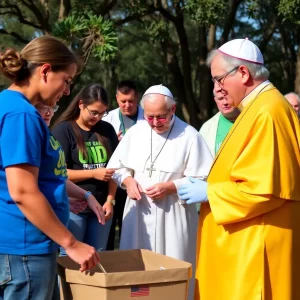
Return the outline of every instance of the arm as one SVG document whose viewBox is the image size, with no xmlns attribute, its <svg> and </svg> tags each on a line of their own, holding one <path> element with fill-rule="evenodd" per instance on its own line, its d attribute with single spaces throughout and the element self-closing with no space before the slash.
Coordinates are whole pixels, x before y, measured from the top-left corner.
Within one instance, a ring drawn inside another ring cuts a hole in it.
<svg viewBox="0 0 300 300">
<path fill-rule="evenodd" d="M 207 194 L 214 218 L 217 224 L 227 224 L 245 220 L 264 214 L 279 207 L 284 204 L 285 200 L 283 199 L 277 198 L 271 195 L 259 195 L 249 194 L 242 191 L 238 183 L 234 182 L 222 182 L 218 183 L 208 184 Z"/>
<path fill-rule="evenodd" d="M 113 204 L 109 201 L 111 200 L 115 200 L 115 195 L 117 187 L 116 183 L 111 179 L 108 183 L 108 192 L 107 199 L 103 206 L 103 207 L 105 214 L 105 220 L 110 220 L 113 215 Z"/>
<path fill-rule="evenodd" d="M 114 173 L 114 169 L 98 168 L 97 169 L 89 170 L 79 170 L 67 169 L 69 181 L 76 182 L 83 181 L 89 179 L 94 179 L 99 180 L 106 181 L 110 180 L 111 177 Z"/>
<path fill-rule="evenodd" d="M 108 193 L 107 200 L 114 200 L 115 198 L 115 196 L 117 188 L 117 184 L 111 179 L 110 181 L 109 179 L 108 186 Z"/>
<path fill-rule="evenodd" d="M 277 133 L 277 125 L 272 116 L 267 112 L 262 112 L 256 116 L 251 125 L 246 138 L 248 142 L 241 153 L 232 165 L 230 173 L 230 179 L 222 182 L 212 182 L 208 181 L 208 188 L 207 192 L 210 205 L 215 221 L 219 224 L 226 224 L 243 221 L 269 212 L 279 207 L 284 204 L 285 200 L 276 195 L 276 191 L 281 190 L 280 186 L 281 182 L 279 178 L 285 174 L 288 176 L 288 172 L 282 172 L 286 166 L 290 163 L 289 157 L 284 154 L 284 150 L 280 148 L 278 141 L 281 134 L 281 127 Z M 222 170 L 216 169 L 212 171 L 212 176 L 218 176 L 216 172 Z"/>
<path fill-rule="evenodd" d="M 90 246 L 77 241 L 68 229 L 62 224 L 53 211 L 47 200 L 38 188 L 38 178 L 39 168 L 25 164 L 20 165 L 10 166 L 5 168 L 7 182 L 10 195 L 26 218 L 46 235 L 51 239 L 66 249 L 67 254 L 77 263 L 81 264 L 81 272 L 91 268 L 99 262 L 99 258 L 94 248 Z"/>
<path fill-rule="evenodd" d="M 68 197 L 79 199 L 82 199 L 82 201 L 86 201 L 91 210 L 95 213 L 98 219 L 100 224 L 105 224 L 105 219 L 103 210 L 101 206 L 98 202 L 93 195 L 89 195 L 85 200 L 85 195 L 87 191 L 81 188 L 69 180 L 67 180 L 66 185 L 67 185 L 67 189 Z"/>
</svg>

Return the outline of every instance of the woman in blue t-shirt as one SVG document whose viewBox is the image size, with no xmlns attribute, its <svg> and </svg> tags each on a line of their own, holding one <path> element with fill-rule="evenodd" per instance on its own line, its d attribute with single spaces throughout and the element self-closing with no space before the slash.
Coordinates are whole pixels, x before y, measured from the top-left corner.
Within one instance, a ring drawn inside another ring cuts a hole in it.
<svg viewBox="0 0 300 300">
<path fill-rule="evenodd" d="M 65 248 L 68 255 L 75 261 L 81 265 L 80 271 L 89 269 L 99 262 L 99 257 L 94 248 L 76 240 L 72 234 L 66 227 L 69 215 L 69 207 L 67 193 L 72 194 L 66 184 L 67 174 L 63 150 L 58 142 L 50 133 L 45 123 L 34 106 L 38 102 L 53 107 L 62 96 L 70 94 L 70 83 L 77 71 L 77 61 L 74 55 L 62 41 L 49 36 L 43 36 L 33 40 L 19 53 L 11 48 L 0 54 L 0 71 L 7 77 L 13 81 L 9 88 L 0 93 L 0 218 L 1 222 L 0 231 L 0 299 L 51 299 L 55 280 L 56 254 L 59 245 Z M 102 209 L 99 204 L 98 209 L 100 222 L 105 223 Z M 76 194 L 81 193 L 81 197 L 86 196 L 81 188 Z"/>
<path fill-rule="evenodd" d="M 106 225 L 99 224 L 93 213 L 88 209 L 78 214 L 70 213 L 69 229 L 77 239 L 94 247 L 99 251 L 107 250 L 106 249 L 112 219 L 116 185 L 111 178 L 115 170 L 111 169 L 107 169 L 106 166 L 111 155 L 118 143 L 118 139 L 114 129 L 111 124 L 101 120 L 103 116 L 107 114 L 108 98 L 106 91 L 100 84 L 89 84 L 82 89 L 75 97 L 63 114 L 59 117 L 52 132 L 55 137 L 60 143 L 65 153 L 66 162 L 69 179 L 75 183 L 80 187 L 91 192 L 103 207 L 105 213 Z M 65 254 L 63 249 L 61 255 Z"/>
</svg>

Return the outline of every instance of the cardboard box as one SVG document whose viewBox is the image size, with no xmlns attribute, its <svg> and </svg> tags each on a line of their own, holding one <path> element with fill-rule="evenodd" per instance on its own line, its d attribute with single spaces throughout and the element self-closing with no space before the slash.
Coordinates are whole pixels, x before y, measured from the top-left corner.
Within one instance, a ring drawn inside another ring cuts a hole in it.
<svg viewBox="0 0 300 300">
<path fill-rule="evenodd" d="M 132 250 L 124 251 L 112 251 L 100 252 L 101 263 L 107 273 L 102 273 L 97 266 L 89 272 L 80 273 L 79 269 L 79 265 L 75 263 L 68 257 L 62 257 L 58 258 L 58 271 L 61 281 L 61 300 L 125 300 L 129 299 L 156 300 L 187 300 L 188 283 L 192 273 L 192 264 L 146 250 Z"/>
</svg>

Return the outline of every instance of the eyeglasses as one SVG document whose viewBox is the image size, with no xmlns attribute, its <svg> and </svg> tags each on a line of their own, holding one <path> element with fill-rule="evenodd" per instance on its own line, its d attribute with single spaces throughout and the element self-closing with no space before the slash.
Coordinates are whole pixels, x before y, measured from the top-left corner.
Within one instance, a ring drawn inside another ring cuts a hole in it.
<svg viewBox="0 0 300 300">
<path fill-rule="evenodd" d="M 92 111 L 87 108 L 89 107 L 86 107 L 86 108 L 91 116 L 94 117 L 103 117 L 108 115 L 108 111 L 106 110 L 100 113 L 97 111 Z"/>
<path fill-rule="evenodd" d="M 172 109 L 171 107 L 166 114 L 161 116 L 144 116 L 144 118 L 147 122 L 151 123 L 155 122 L 154 121 L 155 118 L 158 123 L 166 123 L 167 121 L 168 116 Z"/>
<path fill-rule="evenodd" d="M 236 67 L 229 71 L 219 76 L 213 77 L 212 76 L 212 80 L 214 84 L 218 84 L 219 86 L 223 86 L 226 76 L 235 71 L 240 67 L 238 66 Z M 222 81 L 221 83 L 222 79 L 224 79 L 223 82 L 222 84 Z"/>
<path fill-rule="evenodd" d="M 59 107 L 58 105 L 52 106 L 54 107 L 48 106 L 41 106 L 37 105 L 36 108 L 41 112 L 46 113 L 50 113 L 52 112 L 50 111 L 51 109 L 54 114 L 58 109 Z"/>
</svg>

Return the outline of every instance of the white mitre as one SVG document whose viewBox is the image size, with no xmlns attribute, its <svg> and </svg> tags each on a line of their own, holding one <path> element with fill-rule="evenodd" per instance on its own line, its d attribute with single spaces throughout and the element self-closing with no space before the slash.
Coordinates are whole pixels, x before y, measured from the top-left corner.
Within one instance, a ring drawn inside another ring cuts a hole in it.
<svg viewBox="0 0 300 300">
<path fill-rule="evenodd" d="M 161 84 L 160 85 L 156 85 L 152 86 L 146 90 L 146 91 L 143 96 L 143 97 L 149 94 L 159 94 L 167 96 L 173 99 L 175 99 L 174 98 L 170 90 L 166 87 Z"/>
<path fill-rule="evenodd" d="M 243 39 L 235 39 L 228 42 L 222 45 L 218 50 L 219 51 L 225 54 L 239 59 L 258 64 L 264 64 L 264 60 L 261 52 L 257 46 L 247 38 Z"/>
</svg>

